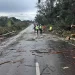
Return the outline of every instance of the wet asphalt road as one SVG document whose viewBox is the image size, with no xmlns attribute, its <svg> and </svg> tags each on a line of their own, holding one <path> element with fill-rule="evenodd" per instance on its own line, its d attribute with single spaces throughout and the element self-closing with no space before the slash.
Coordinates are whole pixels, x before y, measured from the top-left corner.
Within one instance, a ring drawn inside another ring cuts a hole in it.
<svg viewBox="0 0 75 75">
<path fill-rule="evenodd" d="M 53 35 L 49 34 L 45 34 L 41 35 L 39 33 L 38 37 L 35 32 L 34 34 L 33 27 L 33 25 L 30 25 L 29 27 L 24 30 L 16 36 L 8 39 L 4 42 L 1 44 L 0 45 L 1 52 L 0 55 L 0 75 L 37 75 L 36 72 L 36 62 L 38 62 L 40 71 L 39 70 L 40 74 L 41 75 L 75 75 L 75 53 L 74 49 L 75 51 L 75 46 L 73 46 L 69 44 L 68 43 L 63 41 L 57 37 Z"/>
</svg>

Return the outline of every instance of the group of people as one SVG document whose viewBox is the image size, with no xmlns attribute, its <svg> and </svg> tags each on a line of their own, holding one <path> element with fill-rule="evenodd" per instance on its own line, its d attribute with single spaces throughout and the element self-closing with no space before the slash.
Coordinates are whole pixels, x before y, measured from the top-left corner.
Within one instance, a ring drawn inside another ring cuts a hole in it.
<svg viewBox="0 0 75 75">
<path fill-rule="evenodd" d="M 34 31 L 37 31 L 37 35 L 39 30 L 41 35 L 42 33 L 42 29 L 43 31 L 42 25 L 37 25 L 39 24 L 35 25 L 34 26 Z"/>
<path fill-rule="evenodd" d="M 34 33 L 36 31 L 38 35 L 38 32 L 39 30 L 41 35 L 43 31 L 44 32 L 45 32 L 47 28 L 46 25 L 43 25 L 39 24 L 41 25 L 35 24 L 34 25 Z M 48 30 L 48 31 L 52 31 L 53 29 L 51 25 L 50 26 Z"/>
</svg>

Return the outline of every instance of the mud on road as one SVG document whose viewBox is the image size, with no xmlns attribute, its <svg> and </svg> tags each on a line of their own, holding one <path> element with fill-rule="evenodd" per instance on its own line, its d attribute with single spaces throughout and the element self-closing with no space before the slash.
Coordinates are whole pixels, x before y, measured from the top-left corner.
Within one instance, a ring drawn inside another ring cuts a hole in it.
<svg viewBox="0 0 75 75">
<path fill-rule="evenodd" d="M 68 43 L 63 41 L 56 36 L 54 35 L 42 33 L 44 34 L 40 35 L 40 33 L 37 37 L 36 33 L 34 33 L 33 29 L 33 25 L 30 25 L 29 27 L 18 34 L 18 35 L 7 40 L 0 45 L 1 50 L 0 51 L 1 51 L 0 62 L 0 75 L 39 75 L 37 74 L 44 75 L 75 75 L 75 47 L 69 44 Z M 40 64 L 39 65 L 39 70 L 38 72 L 40 73 L 36 74 L 36 67 L 36 63 Z"/>
</svg>

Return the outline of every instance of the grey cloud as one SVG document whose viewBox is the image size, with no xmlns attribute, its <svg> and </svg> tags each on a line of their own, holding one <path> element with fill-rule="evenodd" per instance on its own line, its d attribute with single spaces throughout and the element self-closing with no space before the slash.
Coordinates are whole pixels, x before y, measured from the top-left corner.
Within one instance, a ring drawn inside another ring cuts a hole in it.
<svg viewBox="0 0 75 75">
<path fill-rule="evenodd" d="M 29 11 L 33 11 L 37 8 L 35 8 L 37 0 L 0 0 L 0 12 L 24 12 Z"/>
</svg>

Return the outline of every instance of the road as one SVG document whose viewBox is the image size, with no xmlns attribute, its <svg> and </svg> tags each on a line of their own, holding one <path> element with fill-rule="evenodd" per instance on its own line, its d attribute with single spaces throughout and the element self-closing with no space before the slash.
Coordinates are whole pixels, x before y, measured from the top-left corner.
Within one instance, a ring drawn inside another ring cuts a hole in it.
<svg viewBox="0 0 75 75">
<path fill-rule="evenodd" d="M 67 42 L 62 41 L 62 38 L 60 38 L 54 35 L 50 34 L 45 34 L 44 32 L 41 36 L 40 33 L 37 37 L 36 33 L 34 33 L 33 29 L 33 25 L 30 25 L 30 26 L 21 32 L 17 35 L 8 39 L 0 44 L 0 75 L 75 75 L 75 53 L 74 49 L 75 51 L 75 46 L 71 46 L 73 45 L 67 43 Z"/>
</svg>

